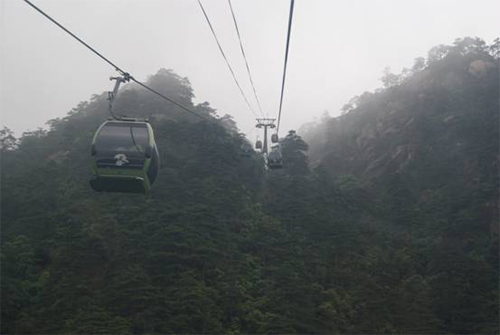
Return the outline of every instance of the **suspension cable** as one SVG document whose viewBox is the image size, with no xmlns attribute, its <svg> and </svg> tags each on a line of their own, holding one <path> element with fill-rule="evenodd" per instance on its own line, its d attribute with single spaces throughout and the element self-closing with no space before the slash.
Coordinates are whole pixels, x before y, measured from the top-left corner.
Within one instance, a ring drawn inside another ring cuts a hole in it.
<svg viewBox="0 0 500 335">
<path fill-rule="evenodd" d="M 257 115 L 251 106 L 237 79 L 235 74 L 224 52 L 222 47 L 216 34 L 209 18 L 200 0 L 198 0 L 199 5 L 202 11 L 216 42 L 221 53 L 221 54 L 225 61 L 237 86 L 247 105 L 252 113 L 257 119 Z"/>
<path fill-rule="evenodd" d="M 217 124 L 214 120 L 205 118 L 205 117 L 197 113 L 177 102 L 171 99 L 157 91 L 132 77 L 130 79 L 140 86 L 159 96 L 164 99 L 175 105 L 185 111 L 197 117 L 213 123 Z"/>
<path fill-rule="evenodd" d="M 56 25 L 67 33 L 78 41 L 89 49 L 99 57 L 112 66 L 119 72 L 123 74 L 127 72 L 123 70 L 89 45 L 62 25 L 28 0 L 23 0 L 29 5 Z"/>
<path fill-rule="evenodd" d="M 218 124 L 213 120 L 205 117 L 199 114 L 177 102 L 160 93 L 147 85 L 142 83 L 104 56 L 62 25 L 28 0 L 23 0 L 28 4 L 45 17 L 86 47 L 103 60 L 115 68 L 115 70 L 121 73 L 122 75 L 129 76 L 130 80 L 134 81 L 137 84 L 155 94 L 175 105 L 185 111 L 193 115 L 206 121 Z"/>
<path fill-rule="evenodd" d="M 277 127 L 277 132 L 279 132 L 281 116 L 282 111 L 282 107 L 284 92 L 286 76 L 287 65 L 288 59 L 289 47 L 291 32 L 294 4 L 294 0 L 291 0 L 290 5 L 290 9 L 288 27 L 287 39 L 284 66 L 283 75 L 281 93 L 280 101 L 278 118 Z"/>
<path fill-rule="evenodd" d="M 247 59 L 244 49 L 237 22 L 234 11 L 232 5 L 231 0 L 228 0 L 229 5 L 231 12 L 233 20 L 237 34 L 240 46 L 241 51 L 244 59 L 247 71 L 249 78 L 258 107 L 261 114 L 264 115 L 263 111 L 262 110 L 260 102 L 258 98 L 257 94 L 251 73 Z"/>
</svg>

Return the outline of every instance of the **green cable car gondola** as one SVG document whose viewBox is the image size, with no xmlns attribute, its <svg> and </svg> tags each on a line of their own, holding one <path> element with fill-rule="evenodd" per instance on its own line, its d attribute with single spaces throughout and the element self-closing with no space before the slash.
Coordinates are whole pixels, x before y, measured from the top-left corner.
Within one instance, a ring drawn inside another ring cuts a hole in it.
<svg viewBox="0 0 500 335">
<path fill-rule="evenodd" d="M 283 167 L 282 157 L 281 150 L 279 149 L 274 149 L 267 155 L 266 159 L 267 163 L 267 167 L 270 169 L 282 169 Z"/>
<path fill-rule="evenodd" d="M 155 180 L 159 170 L 159 155 L 154 138 L 153 129 L 147 121 L 121 118 L 123 119 L 105 121 L 98 129 L 93 139 L 91 153 L 93 158 L 92 169 L 95 179 L 90 181 L 91 188 L 99 192 L 114 192 L 147 194 Z"/>
</svg>

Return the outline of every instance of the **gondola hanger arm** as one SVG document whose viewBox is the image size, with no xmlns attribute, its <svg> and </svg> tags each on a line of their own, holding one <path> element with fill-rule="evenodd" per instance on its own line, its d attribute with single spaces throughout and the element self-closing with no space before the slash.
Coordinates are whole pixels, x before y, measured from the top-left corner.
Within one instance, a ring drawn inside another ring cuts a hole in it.
<svg viewBox="0 0 500 335">
<path fill-rule="evenodd" d="M 114 101 L 118 93 L 119 88 L 122 82 L 129 82 L 134 77 L 131 77 L 129 73 L 124 72 L 123 74 L 122 72 L 122 76 L 114 77 L 110 77 L 110 80 L 115 80 L 115 84 L 114 88 L 112 92 L 108 92 L 109 110 L 109 111 L 111 115 L 114 119 L 118 120 L 121 118 L 116 117 L 113 112 L 113 109 L 112 109 Z"/>
</svg>

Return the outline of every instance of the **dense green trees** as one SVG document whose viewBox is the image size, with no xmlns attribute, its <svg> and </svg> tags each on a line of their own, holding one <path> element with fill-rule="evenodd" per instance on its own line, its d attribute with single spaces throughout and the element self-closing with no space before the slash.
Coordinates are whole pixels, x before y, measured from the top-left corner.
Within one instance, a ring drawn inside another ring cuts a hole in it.
<svg viewBox="0 0 500 335">
<path fill-rule="evenodd" d="M 148 117 L 154 127 L 162 160 L 161 173 L 150 196 L 93 193 L 89 186 L 89 146 L 94 131 L 107 115 L 106 95 L 96 95 L 81 103 L 64 118 L 50 121 L 48 130 L 30 131 L 17 140 L 7 128 L 0 132 L 2 229 L 1 242 L 2 333 L 412 333 L 498 333 L 498 41 L 490 46 L 478 39 L 467 38 L 431 50 L 427 59 L 418 59 L 412 69 L 393 76 L 384 89 L 353 98 L 340 118 L 324 118 L 320 125 L 309 127 L 303 138 L 291 130 L 282 141 L 284 170 L 265 172 L 261 157 L 242 158 L 238 152 L 243 140 L 230 116 L 215 117 L 215 110 L 207 103 L 193 105 L 194 92 L 187 80 L 166 69 L 149 78 L 148 85 L 215 120 L 217 124 L 202 122 L 133 85 L 127 85 L 117 100 L 116 109 L 122 114 Z"/>
</svg>

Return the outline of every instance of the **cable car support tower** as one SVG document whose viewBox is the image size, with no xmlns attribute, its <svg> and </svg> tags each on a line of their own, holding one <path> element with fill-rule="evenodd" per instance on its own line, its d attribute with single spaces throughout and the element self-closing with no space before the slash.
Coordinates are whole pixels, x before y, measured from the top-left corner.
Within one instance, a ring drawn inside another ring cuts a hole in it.
<svg viewBox="0 0 500 335">
<path fill-rule="evenodd" d="M 264 139 L 262 151 L 265 154 L 269 153 L 268 152 L 268 145 L 267 143 L 268 137 L 267 133 L 269 128 L 273 129 L 277 126 L 274 124 L 276 120 L 275 118 L 256 118 L 257 122 L 256 127 L 260 129 L 264 127 Z"/>
</svg>

